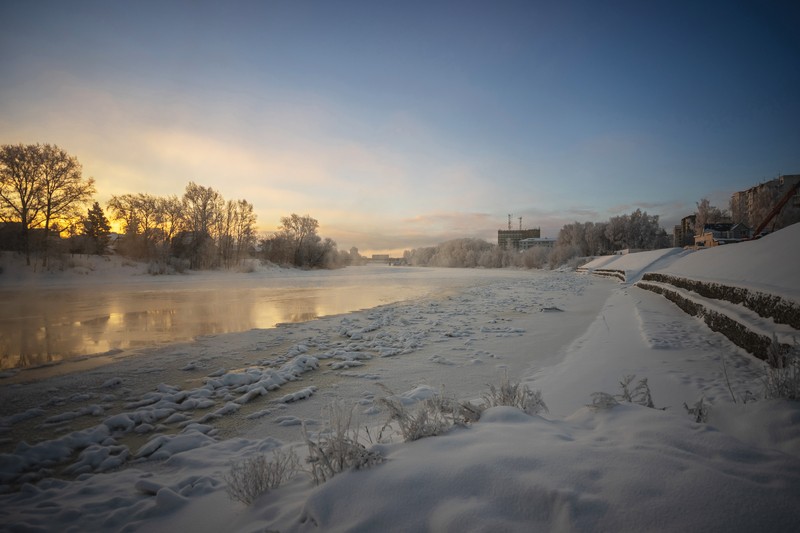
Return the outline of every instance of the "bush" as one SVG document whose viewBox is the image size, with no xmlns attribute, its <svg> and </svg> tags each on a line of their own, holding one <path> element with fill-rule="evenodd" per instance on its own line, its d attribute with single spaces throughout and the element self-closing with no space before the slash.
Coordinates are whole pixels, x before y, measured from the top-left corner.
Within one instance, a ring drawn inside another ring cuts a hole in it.
<svg viewBox="0 0 800 533">
<path fill-rule="evenodd" d="M 437 396 L 423 400 L 414 411 L 408 410 L 404 404 L 394 396 L 380 398 L 379 403 L 388 411 L 389 419 L 383 427 L 380 434 L 394 421 L 397 425 L 400 433 L 406 442 L 414 441 L 427 437 L 439 435 L 455 425 L 455 412 L 454 403 L 440 396 Z"/>
<path fill-rule="evenodd" d="M 588 406 L 594 409 L 609 409 L 619 404 L 617 400 L 613 395 L 603 392 L 595 392 L 591 394 L 592 398 L 592 404 Z"/>
<path fill-rule="evenodd" d="M 588 406 L 597 409 L 607 409 L 616 406 L 621 401 L 638 404 L 650 408 L 655 408 L 651 393 L 649 387 L 647 378 L 643 378 L 638 382 L 633 390 L 629 387 L 636 377 L 635 375 L 625 375 L 619 383 L 621 392 L 617 395 L 613 395 L 603 392 L 598 392 L 592 393 L 592 404 Z"/>
<path fill-rule="evenodd" d="M 620 400 L 632 403 L 636 403 L 651 408 L 655 408 L 647 380 L 647 378 L 642 378 L 637 384 L 633 391 L 630 391 L 629 386 L 637 376 L 633 375 L 625 375 L 619 384 L 622 392 L 617 396 Z"/>
<path fill-rule="evenodd" d="M 766 359 L 767 365 L 764 381 L 764 393 L 766 399 L 779 399 L 800 400 L 800 349 L 796 343 L 788 353 L 784 353 L 781 345 L 773 333 L 773 340 L 768 351 Z"/>
<path fill-rule="evenodd" d="M 414 410 L 409 409 L 387 388 L 382 386 L 390 395 L 379 400 L 380 404 L 388 411 L 389 418 L 381 430 L 379 440 L 382 438 L 383 432 L 394 422 L 402 438 L 407 442 L 438 435 L 457 425 L 462 426 L 478 421 L 483 411 L 489 407 L 504 406 L 515 407 L 529 414 L 536 414 L 549 411 L 542 398 L 540 391 L 531 391 L 527 386 L 516 383 L 510 383 L 507 374 L 499 386 L 489 385 L 489 391 L 482 396 L 483 403 L 477 405 L 467 402 L 459 402 L 446 396 L 443 391 L 436 395 L 420 402 Z"/>
<path fill-rule="evenodd" d="M 486 408 L 498 406 L 510 406 L 515 407 L 529 414 L 536 414 L 549 411 L 543 399 L 540 391 L 532 391 L 525 385 L 518 383 L 511 383 L 506 374 L 499 387 L 490 384 L 489 392 L 482 396 Z"/>
<path fill-rule="evenodd" d="M 703 397 L 690 408 L 684 401 L 684 407 L 688 414 L 693 417 L 694 421 L 698 423 L 706 423 L 708 420 L 709 409 L 704 402 L 704 398 Z"/>
<path fill-rule="evenodd" d="M 298 459 L 296 454 L 291 450 L 286 453 L 277 448 L 273 453 L 272 461 L 268 461 L 265 455 L 257 455 L 233 464 L 229 472 L 223 477 L 227 484 L 227 492 L 230 498 L 244 503 L 248 505 L 260 496 L 277 487 L 282 483 L 294 477 L 298 470 Z"/>
<path fill-rule="evenodd" d="M 304 423 L 302 427 L 303 436 L 309 452 L 307 460 L 310 465 L 310 474 L 316 484 L 323 483 L 338 473 L 351 469 L 358 469 L 370 467 L 383 461 L 383 457 L 377 452 L 366 448 L 360 441 L 360 431 L 352 428 L 353 408 L 347 409 L 339 402 L 329 405 L 329 419 L 326 429 L 318 434 L 314 440 L 308 433 Z"/>
</svg>

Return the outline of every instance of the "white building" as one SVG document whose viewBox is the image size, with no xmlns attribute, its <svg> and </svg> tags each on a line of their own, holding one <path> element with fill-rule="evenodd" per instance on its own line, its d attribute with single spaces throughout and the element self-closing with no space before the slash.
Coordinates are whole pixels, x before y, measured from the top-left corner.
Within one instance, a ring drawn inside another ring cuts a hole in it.
<svg viewBox="0 0 800 533">
<path fill-rule="evenodd" d="M 554 238 L 540 237 L 531 238 L 521 239 L 519 242 L 519 247 L 520 251 L 522 251 L 536 247 L 541 247 L 552 248 L 558 240 Z"/>
</svg>

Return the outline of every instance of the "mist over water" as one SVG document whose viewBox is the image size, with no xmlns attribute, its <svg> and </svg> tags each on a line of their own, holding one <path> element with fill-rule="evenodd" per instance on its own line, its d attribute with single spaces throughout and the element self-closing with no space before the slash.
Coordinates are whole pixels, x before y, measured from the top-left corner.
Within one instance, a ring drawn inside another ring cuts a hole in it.
<svg viewBox="0 0 800 533">
<path fill-rule="evenodd" d="M 234 283 L 224 277 L 193 283 L 176 277 L 173 283 L 159 279 L 157 285 L 150 284 L 51 289 L 33 288 L 0 291 L 0 369 L 27 368 L 57 363 L 68 359 L 187 341 L 199 336 L 245 331 L 255 328 L 269 328 L 281 323 L 304 322 L 318 317 L 345 313 L 398 301 L 421 297 L 473 284 L 482 277 L 475 271 L 469 276 L 452 269 L 410 269 L 381 266 L 352 268 L 341 271 L 319 271 L 301 278 L 238 278 Z"/>
</svg>

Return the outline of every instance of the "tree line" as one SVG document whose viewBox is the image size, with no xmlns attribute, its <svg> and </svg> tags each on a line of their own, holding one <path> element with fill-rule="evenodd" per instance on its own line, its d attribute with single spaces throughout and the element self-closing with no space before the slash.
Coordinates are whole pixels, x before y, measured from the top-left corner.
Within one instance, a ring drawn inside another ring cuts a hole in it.
<svg viewBox="0 0 800 533">
<path fill-rule="evenodd" d="M 563 226 L 559 233 L 556 245 L 549 259 L 551 266 L 564 264 L 574 258 L 603 255 L 626 249 L 649 250 L 668 247 L 672 245 L 670 237 L 660 225 L 658 215 L 650 215 L 639 208 L 631 213 L 612 217 L 603 222 L 574 222 Z"/>
<path fill-rule="evenodd" d="M 527 250 L 506 249 L 481 239 L 468 238 L 451 240 L 435 246 L 414 249 L 404 252 L 404 258 L 408 264 L 416 266 L 483 268 L 517 267 L 522 268 L 555 268 L 568 263 L 576 258 L 609 254 L 622 249 L 651 249 L 667 247 L 671 245 L 665 231 L 659 226 L 659 218 L 638 209 L 632 213 L 613 217 L 604 222 L 574 222 L 563 226 L 553 247 L 533 247 Z"/>
<path fill-rule="evenodd" d="M 182 265 L 191 269 L 228 268 L 238 265 L 245 259 L 253 256 L 256 242 L 256 217 L 252 204 L 243 199 L 226 201 L 220 193 L 212 188 L 189 182 L 182 197 L 175 196 L 161 197 L 143 193 L 118 195 L 112 196 L 107 205 L 112 218 L 121 224 L 123 232 L 116 247 L 117 252 L 127 257 L 164 264 Z"/>
<path fill-rule="evenodd" d="M 93 178 L 83 178 L 81 166 L 75 158 L 57 146 L 46 144 L 0 146 L 0 243 L 0 248 L 24 252 L 27 265 L 31 265 L 31 251 L 40 251 L 43 266 L 47 265 L 48 252 L 54 247 L 74 253 L 106 254 L 112 244 L 116 252 L 129 258 L 150 262 L 152 273 L 176 269 L 232 268 L 251 259 L 309 268 L 331 268 L 363 262 L 355 247 L 348 252 L 338 250 L 335 241 L 318 236 L 318 221 L 309 216 L 290 215 L 282 218 L 276 232 L 258 236 L 253 204 L 244 199 L 226 200 L 217 190 L 190 182 L 181 196 L 160 197 L 145 193 L 113 195 L 106 205 L 108 215 L 96 200 L 86 209 L 96 191 Z M 112 234 L 109 216 L 120 225 L 122 232 L 119 236 Z M 61 239 L 61 233 L 67 233 L 68 239 Z"/>
</svg>

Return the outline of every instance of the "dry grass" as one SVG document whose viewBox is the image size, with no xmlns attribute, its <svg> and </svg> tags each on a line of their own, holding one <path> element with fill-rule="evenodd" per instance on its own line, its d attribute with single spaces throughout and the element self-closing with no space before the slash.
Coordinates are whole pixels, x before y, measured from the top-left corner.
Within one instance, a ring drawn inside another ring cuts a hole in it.
<svg viewBox="0 0 800 533">
<path fill-rule="evenodd" d="M 353 427 L 353 413 L 354 407 L 347 409 L 340 401 L 329 405 L 329 420 L 326 428 L 314 437 L 309 434 L 304 423 L 303 428 L 303 434 L 308 450 L 307 462 L 310 466 L 310 474 L 315 484 L 320 484 L 331 478 L 338 473 L 351 469 L 368 468 L 383 461 L 383 457 L 375 451 L 369 449 L 361 442 L 360 431 Z"/>
<path fill-rule="evenodd" d="M 223 477 L 227 484 L 227 492 L 230 498 L 249 505 L 257 498 L 295 476 L 299 469 L 297 455 L 292 451 L 285 452 L 277 448 L 272 454 L 272 460 L 267 460 L 266 456 L 260 454 L 243 460 L 233 464 L 229 472 Z"/>
<path fill-rule="evenodd" d="M 540 390 L 533 391 L 523 384 L 517 383 L 511 383 L 506 374 L 499 386 L 489 385 L 489 392 L 482 396 L 485 408 L 500 406 L 510 406 L 515 407 L 531 415 L 549 411 L 543 399 Z"/>
<path fill-rule="evenodd" d="M 381 435 L 392 423 L 396 425 L 405 442 L 418 440 L 422 438 L 438 435 L 446 431 L 454 425 L 453 408 L 450 402 L 438 396 L 424 400 L 413 410 L 407 409 L 405 405 L 394 396 L 390 396 L 379 399 L 380 404 L 388 411 L 389 419 L 381 430 Z"/>
</svg>

